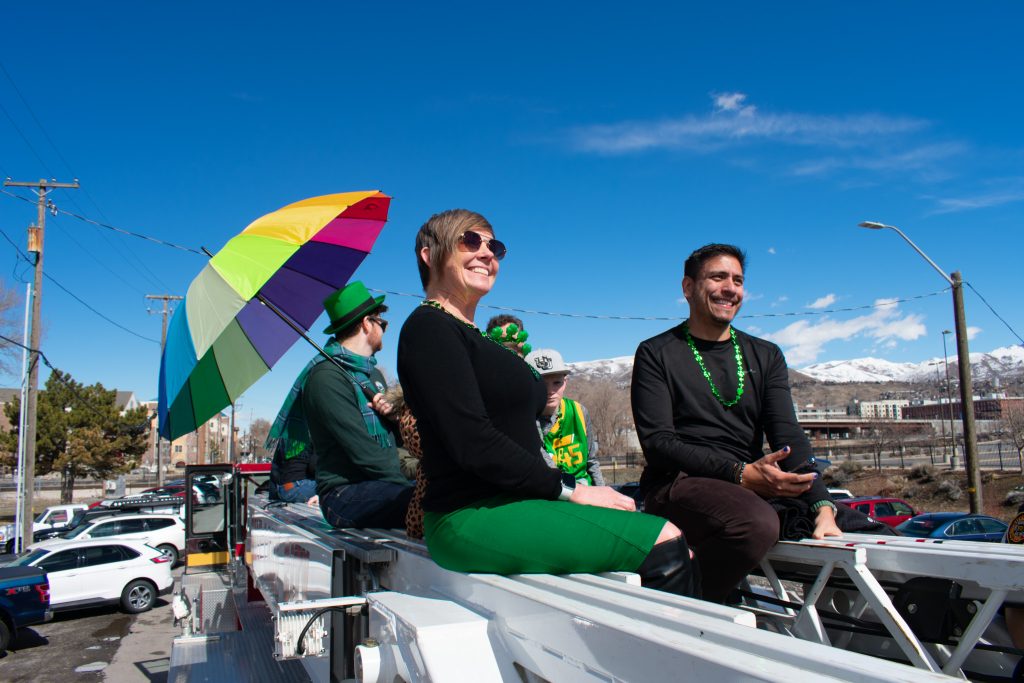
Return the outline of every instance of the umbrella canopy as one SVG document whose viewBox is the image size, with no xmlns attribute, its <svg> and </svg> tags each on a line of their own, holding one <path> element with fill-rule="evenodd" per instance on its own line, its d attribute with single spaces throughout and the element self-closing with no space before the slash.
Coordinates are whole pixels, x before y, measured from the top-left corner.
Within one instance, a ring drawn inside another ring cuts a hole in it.
<svg viewBox="0 0 1024 683">
<path fill-rule="evenodd" d="M 390 197 L 373 190 L 315 197 L 294 203 L 256 220 L 215 254 L 190 285 L 183 305 L 178 306 L 169 325 L 159 375 L 159 435 L 171 439 L 192 431 L 230 404 L 279 360 L 301 335 L 265 302 L 270 304 L 307 332 L 323 311 L 322 302 L 327 295 L 345 284 L 370 250 L 387 219 Z"/>
</svg>

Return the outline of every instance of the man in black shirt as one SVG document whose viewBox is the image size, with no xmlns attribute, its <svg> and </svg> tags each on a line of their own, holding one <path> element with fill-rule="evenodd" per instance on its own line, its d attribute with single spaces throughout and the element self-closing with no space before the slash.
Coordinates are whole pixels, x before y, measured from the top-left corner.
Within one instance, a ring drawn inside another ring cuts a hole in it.
<svg viewBox="0 0 1024 683">
<path fill-rule="evenodd" d="M 635 357 L 631 394 L 635 425 L 647 462 L 641 481 L 647 512 L 665 517 L 680 527 L 700 562 L 704 579 L 704 597 L 723 602 L 740 580 L 758 563 L 779 538 L 779 517 L 766 499 L 798 499 L 812 518 L 815 538 L 841 535 L 835 521 L 835 507 L 810 463 L 810 445 L 795 417 L 784 356 L 776 345 L 732 329 L 731 323 L 743 301 L 745 254 L 733 245 L 711 244 L 696 251 L 686 260 L 682 288 L 691 310 L 688 321 L 640 344 Z M 765 437 L 774 452 L 764 456 L 762 448 Z"/>
</svg>

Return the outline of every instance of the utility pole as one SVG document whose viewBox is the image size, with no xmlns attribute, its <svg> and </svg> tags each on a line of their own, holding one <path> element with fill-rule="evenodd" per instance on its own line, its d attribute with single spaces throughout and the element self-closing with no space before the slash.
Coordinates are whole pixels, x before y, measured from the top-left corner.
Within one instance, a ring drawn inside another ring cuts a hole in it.
<svg viewBox="0 0 1024 683">
<path fill-rule="evenodd" d="M 54 180 L 41 179 L 37 182 L 18 182 L 7 178 L 4 182 L 4 187 L 18 187 L 37 188 L 37 225 L 29 228 L 29 246 L 31 251 L 35 246 L 34 281 L 31 317 L 29 372 L 29 383 L 26 402 L 21 407 L 27 416 L 25 431 L 19 435 L 24 441 L 25 462 L 22 474 L 24 494 L 24 511 L 22 537 L 26 546 L 32 542 L 34 513 L 33 508 L 36 448 L 38 377 L 40 330 L 41 293 L 43 270 L 43 252 L 46 210 L 50 205 L 46 197 L 51 189 L 79 189 L 77 179 L 71 183 L 59 183 Z"/>
<path fill-rule="evenodd" d="M 169 301 L 181 301 L 183 296 L 171 295 L 154 295 L 148 294 L 144 297 L 148 300 L 162 300 L 162 324 L 161 347 L 161 358 L 165 347 L 167 333 L 169 309 Z M 158 436 L 156 446 L 156 461 L 158 476 L 158 486 L 163 486 L 165 478 L 163 455 L 163 448 L 165 440 Z"/>
<path fill-rule="evenodd" d="M 972 513 L 983 513 L 982 488 L 978 455 L 971 372 L 963 295 L 962 277 L 960 271 L 953 271 L 951 275 L 954 309 L 955 327 L 962 408 L 963 434 L 969 498 L 969 508 Z"/>
</svg>

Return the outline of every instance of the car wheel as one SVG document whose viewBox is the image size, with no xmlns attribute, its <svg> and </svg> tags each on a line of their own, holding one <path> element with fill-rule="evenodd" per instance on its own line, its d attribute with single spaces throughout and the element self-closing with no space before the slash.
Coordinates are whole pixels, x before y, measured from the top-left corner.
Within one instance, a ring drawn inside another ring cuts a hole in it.
<svg viewBox="0 0 1024 683">
<path fill-rule="evenodd" d="M 0 619 L 0 654 L 3 654 L 7 649 L 10 643 L 11 637 L 11 630 L 3 619 Z"/>
<path fill-rule="evenodd" d="M 176 566 L 179 560 L 179 555 L 177 549 L 173 545 L 167 544 L 158 545 L 156 549 L 168 556 L 171 560 L 171 564 L 172 568 Z"/>
<path fill-rule="evenodd" d="M 146 580 L 139 579 L 131 582 L 124 588 L 121 598 L 121 604 L 124 611 L 131 614 L 147 611 L 152 608 L 157 596 L 155 586 Z"/>
</svg>

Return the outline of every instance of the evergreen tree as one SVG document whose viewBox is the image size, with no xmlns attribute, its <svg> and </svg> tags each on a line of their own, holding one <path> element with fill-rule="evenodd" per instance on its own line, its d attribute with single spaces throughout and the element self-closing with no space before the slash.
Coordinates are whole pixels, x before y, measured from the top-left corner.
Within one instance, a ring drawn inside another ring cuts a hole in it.
<svg viewBox="0 0 1024 683">
<path fill-rule="evenodd" d="M 54 368 L 38 398 L 37 406 L 36 462 L 35 470 L 38 475 L 61 472 L 61 499 L 64 504 L 72 502 L 75 479 L 87 476 L 101 479 L 128 471 L 137 466 L 140 456 L 146 449 L 150 422 L 145 407 L 140 407 L 120 415 L 116 403 L 116 391 L 106 389 L 99 383 L 87 386 L 76 381 L 68 374 Z M 5 413 L 12 426 L 12 431 L 0 434 L 0 441 L 7 450 L 16 452 L 20 417 L 20 400 L 16 399 L 4 406 Z"/>
</svg>

